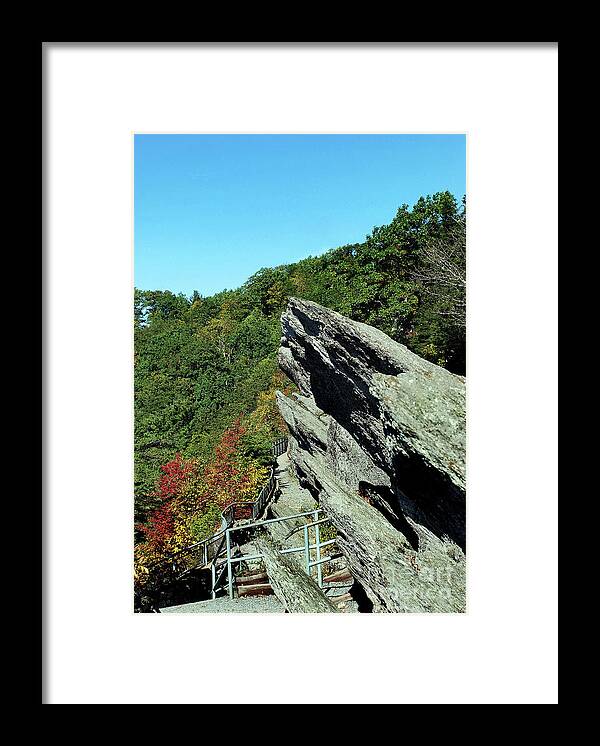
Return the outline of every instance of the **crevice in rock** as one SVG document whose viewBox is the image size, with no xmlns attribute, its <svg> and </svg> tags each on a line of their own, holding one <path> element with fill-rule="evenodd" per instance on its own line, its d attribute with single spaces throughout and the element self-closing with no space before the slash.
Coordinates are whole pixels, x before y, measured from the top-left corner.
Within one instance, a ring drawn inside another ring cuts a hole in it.
<svg viewBox="0 0 600 746">
<path fill-rule="evenodd" d="M 400 510 L 394 512 L 391 507 L 397 501 L 396 497 L 391 489 L 384 485 L 373 485 L 363 481 L 359 481 L 359 492 L 360 496 L 367 500 L 371 506 L 377 509 L 388 521 L 396 530 L 403 534 L 413 549 L 418 552 L 419 546 L 419 538 L 415 530 L 406 519 Z"/>
<path fill-rule="evenodd" d="M 397 455 L 392 468 L 397 480 L 391 485 L 395 491 L 417 506 L 419 515 L 414 517 L 430 531 L 441 538 L 446 535 L 464 551 L 466 542 L 465 527 L 465 509 L 464 494 L 439 472 L 434 472 L 432 468 L 421 461 L 417 455 L 406 456 Z M 394 503 L 399 504 L 399 498 L 395 496 Z"/>
<path fill-rule="evenodd" d="M 319 498 L 322 487 L 318 480 L 314 477 L 310 478 L 300 469 L 297 466 L 296 473 L 300 486 L 308 490 L 314 500 L 319 504 Z"/>
<path fill-rule="evenodd" d="M 312 336 L 319 336 L 321 333 L 323 328 L 323 324 L 316 320 L 309 317 L 298 308 L 295 311 L 295 316 L 300 322 L 305 332 Z"/>
<path fill-rule="evenodd" d="M 311 454 L 314 452 L 312 444 L 310 440 L 304 436 L 304 434 L 298 429 L 294 434 L 296 440 L 298 445 L 301 449 L 306 451 Z"/>
<path fill-rule="evenodd" d="M 310 391 L 318 408 L 338 421 L 345 429 L 350 430 L 352 426 L 351 419 L 352 413 L 365 410 L 365 404 L 371 416 L 378 417 L 378 409 L 375 401 L 369 394 L 368 389 L 362 381 L 354 380 L 350 374 L 350 381 L 353 385 L 349 387 L 349 378 L 342 373 L 341 365 L 331 370 L 329 376 L 324 376 L 320 370 L 322 360 L 318 353 L 308 345 L 305 350 L 306 356 L 306 363 L 310 371 Z"/>
<path fill-rule="evenodd" d="M 373 602 L 369 598 L 361 584 L 355 579 L 353 584 L 349 592 L 353 599 L 357 604 L 357 610 L 361 613 L 373 613 Z"/>
<path fill-rule="evenodd" d="M 357 340 L 348 337 L 344 335 L 340 335 L 339 340 L 345 349 L 352 352 L 351 357 L 357 358 L 367 367 L 381 374 L 385 375 L 396 376 L 406 372 L 406 368 L 399 363 L 381 354 L 381 350 L 377 350 L 361 345 L 357 345 Z"/>
</svg>

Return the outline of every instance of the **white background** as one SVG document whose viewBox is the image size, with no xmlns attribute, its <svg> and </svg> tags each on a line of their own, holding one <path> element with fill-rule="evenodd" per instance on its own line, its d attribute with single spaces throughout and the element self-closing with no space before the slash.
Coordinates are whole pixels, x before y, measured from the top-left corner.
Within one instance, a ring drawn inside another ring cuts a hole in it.
<svg viewBox="0 0 600 746">
<path fill-rule="evenodd" d="M 370 47 L 314 48 L 50 46 L 46 47 L 46 254 L 47 388 L 46 557 L 47 703 L 364 703 L 554 703 L 557 697 L 556 667 L 557 131 L 557 47 Z M 132 466 L 132 132 L 185 133 L 431 133 L 468 132 L 469 271 L 468 406 L 468 614 L 460 616 L 428 615 L 133 615 L 131 586 Z"/>
</svg>

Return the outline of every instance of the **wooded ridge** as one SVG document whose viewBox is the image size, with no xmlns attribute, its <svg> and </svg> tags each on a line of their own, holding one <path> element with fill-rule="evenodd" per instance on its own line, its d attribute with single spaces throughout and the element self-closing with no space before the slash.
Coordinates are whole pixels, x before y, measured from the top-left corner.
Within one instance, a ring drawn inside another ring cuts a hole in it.
<svg viewBox="0 0 600 746">
<path fill-rule="evenodd" d="M 135 469 L 136 570 L 139 582 L 147 582 L 155 565 L 188 544 L 210 535 L 218 525 L 221 512 L 228 503 L 254 499 L 268 472 L 272 441 L 288 431 L 275 403 L 276 390 L 287 396 L 298 389 L 277 366 L 277 352 L 280 341 L 280 317 L 290 297 L 315 302 L 354 320 L 376 327 L 426 360 L 461 375 L 465 372 L 464 286 L 466 208 L 447 191 L 420 199 L 412 208 L 402 205 L 389 225 L 374 228 L 362 243 L 344 246 L 295 263 L 258 271 L 241 288 L 203 297 L 195 291 L 190 297 L 165 291 L 135 290 L 134 311 L 135 357 Z"/>
</svg>

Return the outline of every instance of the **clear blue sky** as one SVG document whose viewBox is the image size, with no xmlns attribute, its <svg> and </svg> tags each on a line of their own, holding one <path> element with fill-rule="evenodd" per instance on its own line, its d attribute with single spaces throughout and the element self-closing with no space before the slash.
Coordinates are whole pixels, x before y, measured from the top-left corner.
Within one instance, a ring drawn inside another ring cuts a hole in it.
<svg viewBox="0 0 600 746">
<path fill-rule="evenodd" d="M 362 241 L 372 228 L 390 222 L 401 203 L 414 204 L 419 197 L 447 189 L 461 199 L 465 192 L 466 167 L 465 136 L 457 135 L 135 135 L 135 283 L 137 288 L 209 295 L 226 288 L 237 288 L 258 269 L 296 261 L 341 245 Z"/>
</svg>

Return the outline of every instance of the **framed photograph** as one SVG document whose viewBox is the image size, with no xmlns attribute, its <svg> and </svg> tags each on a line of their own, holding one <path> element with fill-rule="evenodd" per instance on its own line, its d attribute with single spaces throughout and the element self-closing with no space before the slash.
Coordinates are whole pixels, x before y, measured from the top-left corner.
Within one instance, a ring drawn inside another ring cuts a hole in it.
<svg viewBox="0 0 600 746">
<path fill-rule="evenodd" d="M 43 48 L 44 128 L 43 180 L 45 340 L 44 519 L 44 703 L 508 704 L 556 703 L 557 43 L 44 43 Z M 253 684 L 230 689 L 235 670 Z"/>
</svg>

